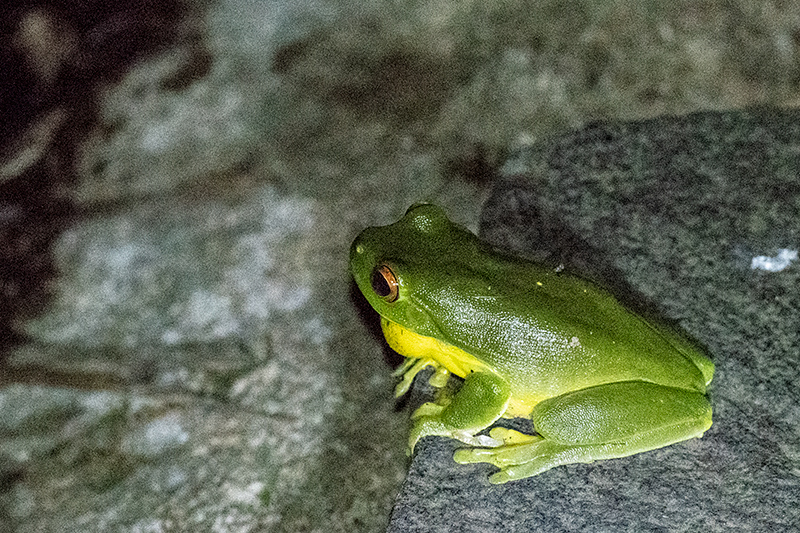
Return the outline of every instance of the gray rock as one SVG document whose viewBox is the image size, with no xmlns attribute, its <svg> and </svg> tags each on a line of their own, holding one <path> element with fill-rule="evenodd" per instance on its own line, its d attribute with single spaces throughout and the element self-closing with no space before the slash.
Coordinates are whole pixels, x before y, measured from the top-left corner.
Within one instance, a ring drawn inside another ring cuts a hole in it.
<svg viewBox="0 0 800 533">
<path fill-rule="evenodd" d="M 481 234 L 492 242 L 525 255 L 574 267 L 603 281 L 644 309 L 654 308 L 707 346 L 717 368 L 709 393 L 714 407 L 714 424 L 704 437 L 627 458 L 558 467 L 532 478 L 493 487 L 486 479 L 494 469 L 488 465 L 458 465 L 451 460 L 455 442 L 432 437 L 422 441 L 392 516 L 389 532 L 434 531 L 792 531 L 800 527 L 800 432 L 800 392 L 797 386 L 800 343 L 800 262 L 790 260 L 800 244 L 800 112 L 759 110 L 727 113 L 705 113 L 640 122 L 596 124 L 518 152 L 505 166 L 506 179 L 497 186 L 484 211 Z M 779 258 L 783 248 L 783 270 L 764 270 L 759 256 Z"/>
</svg>

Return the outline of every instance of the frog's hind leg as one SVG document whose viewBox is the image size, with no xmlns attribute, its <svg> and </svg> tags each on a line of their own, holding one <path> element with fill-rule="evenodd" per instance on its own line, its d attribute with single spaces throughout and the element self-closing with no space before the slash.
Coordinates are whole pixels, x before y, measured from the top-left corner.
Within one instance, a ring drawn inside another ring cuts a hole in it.
<svg viewBox="0 0 800 533">
<path fill-rule="evenodd" d="M 590 462 L 603 457 L 595 457 L 596 450 L 590 450 L 585 446 L 564 445 L 547 440 L 540 436 L 535 436 L 530 442 L 496 448 L 483 448 L 461 449 L 456 451 L 454 457 L 455 461 L 463 464 L 481 462 L 486 462 L 498 467 L 500 471 L 490 476 L 489 481 L 495 485 L 537 475 L 556 466 L 580 462 Z"/>
<path fill-rule="evenodd" d="M 491 483 L 500 483 L 532 476 L 559 465 L 622 457 L 654 449 L 702 435 L 711 426 L 711 407 L 704 395 L 696 392 L 642 382 L 624 382 L 593 387 L 543 401 L 533 409 L 532 418 L 538 435 L 510 440 L 508 445 L 490 449 L 470 448 L 457 450 L 454 459 L 460 463 L 488 462 L 502 469 L 490 478 Z"/>
</svg>

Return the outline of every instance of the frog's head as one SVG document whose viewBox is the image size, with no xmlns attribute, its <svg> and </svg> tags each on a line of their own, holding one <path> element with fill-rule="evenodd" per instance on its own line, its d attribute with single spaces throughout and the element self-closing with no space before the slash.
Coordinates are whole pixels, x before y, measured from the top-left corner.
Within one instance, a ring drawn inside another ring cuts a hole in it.
<svg viewBox="0 0 800 533">
<path fill-rule="evenodd" d="M 433 318 L 443 319 L 441 306 L 448 293 L 455 296 L 460 272 L 476 254 L 480 245 L 476 237 L 467 230 L 451 222 L 440 207 L 429 204 L 415 204 L 410 207 L 403 218 L 391 225 L 366 228 L 353 242 L 350 253 L 350 269 L 360 290 L 371 305 L 382 317 L 422 335 L 439 337 L 439 327 Z"/>
</svg>

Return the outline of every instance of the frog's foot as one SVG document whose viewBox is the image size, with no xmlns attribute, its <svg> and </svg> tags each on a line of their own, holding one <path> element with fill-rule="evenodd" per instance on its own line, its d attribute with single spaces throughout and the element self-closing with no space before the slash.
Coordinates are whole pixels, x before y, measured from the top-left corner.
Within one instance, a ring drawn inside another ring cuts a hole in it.
<svg viewBox="0 0 800 533">
<path fill-rule="evenodd" d="M 512 429 L 501 427 L 496 427 L 490 430 L 490 436 L 498 441 L 502 441 L 503 445 L 509 445 L 525 443 L 537 441 L 541 438 L 537 435 L 529 435 Z"/>
<path fill-rule="evenodd" d="M 620 451 L 615 449 L 615 444 L 603 444 L 579 446 L 554 443 L 540 436 L 519 434 L 526 439 L 520 439 L 518 443 L 505 445 L 495 448 L 466 448 L 457 450 L 454 455 L 454 461 L 463 464 L 485 462 L 500 468 L 500 471 L 490 476 L 489 481 L 494 484 L 500 484 L 537 475 L 556 466 L 580 462 L 591 462 L 597 459 L 619 456 Z M 493 430 L 492 437 L 499 436 Z"/>
<path fill-rule="evenodd" d="M 396 377 L 402 375 L 402 379 L 397 385 L 395 389 L 395 397 L 398 398 L 404 395 L 410 388 L 416 375 L 427 366 L 436 364 L 433 360 L 428 358 L 417 359 L 411 358 L 406 358 L 402 365 L 399 366 L 392 374 Z"/>
<path fill-rule="evenodd" d="M 474 435 L 470 430 L 454 428 L 444 423 L 439 416 L 435 415 L 420 414 L 420 411 L 427 405 L 442 410 L 442 406 L 436 404 L 428 403 L 420 407 L 414 414 L 415 421 L 409 437 L 407 454 L 411 455 L 417 442 L 424 437 L 429 436 L 439 436 L 456 439 L 472 446 L 481 447 L 492 447 L 502 445 L 502 441 L 486 435 Z"/>
<path fill-rule="evenodd" d="M 503 380 L 492 374 L 477 372 L 473 372 L 468 375 L 458 392 L 451 397 L 440 398 L 440 402 L 423 404 L 413 415 L 414 421 L 409 440 L 409 452 L 412 451 L 417 442 L 422 438 L 429 435 L 453 438 L 474 446 L 498 446 L 502 444 L 502 440 L 478 433 L 496 421 L 506 409 L 510 396 L 507 384 Z"/>
<path fill-rule="evenodd" d="M 632 448 L 629 442 L 614 442 L 587 444 L 572 444 L 558 443 L 537 435 L 531 436 L 519 434 L 529 438 L 524 442 L 492 448 L 467 448 L 456 450 L 454 460 L 460 464 L 487 462 L 501 469 L 490 477 L 489 481 L 494 484 L 500 484 L 537 475 L 556 466 L 577 463 L 589 463 L 600 460 L 624 457 L 645 450 Z"/>
<path fill-rule="evenodd" d="M 412 419 L 415 419 L 426 416 L 429 417 L 435 417 L 439 415 L 444 409 L 446 405 L 431 402 L 427 402 L 422 404 L 419 408 L 417 408 L 411 416 Z"/>
<path fill-rule="evenodd" d="M 398 398 L 404 395 L 410 388 L 417 374 L 428 366 L 434 367 L 435 372 L 430 376 L 429 383 L 436 388 L 441 388 L 445 386 L 449 378 L 450 373 L 447 369 L 431 358 L 426 358 L 416 359 L 407 357 L 403 364 L 396 369 L 393 373 L 395 377 L 403 375 L 402 379 L 395 388 L 395 397 Z"/>
</svg>

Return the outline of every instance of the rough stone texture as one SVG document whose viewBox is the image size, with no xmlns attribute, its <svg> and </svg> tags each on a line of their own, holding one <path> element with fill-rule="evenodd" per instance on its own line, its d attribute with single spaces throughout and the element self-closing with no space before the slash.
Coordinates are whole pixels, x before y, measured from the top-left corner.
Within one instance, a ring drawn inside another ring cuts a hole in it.
<svg viewBox="0 0 800 533">
<path fill-rule="evenodd" d="M 451 460 L 454 442 L 429 437 L 422 444 L 394 509 L 389 531 L 731 531 L 793 531 L 800 527 L 800 432 L 800 394 L 797 384 L 800 356 L 800 263 L 791 261 L 785 269 L 773 272 L 750 268 L 754 256 L 777 256 L 780 249 L 796 250 L 800 244 L 800 113 L 762 110 L 737 113 L 708 113 L 633 123 L 596 124 L 519 152 L 506 166 L 507 179 L 497 186 L 483 213 L 482 234 L 492 242 L 528 255 L 579 266 L 602 265 L 589 274 L 607 277 L 613 287 L 629 286 L 628 300 L 638 294 L 708 347 L 717 369 L 709 394 L 714 406 L 714 424 L 703 438 L 622 459 L 559 467 L 535 477 L 497 487 L 487 484 L 490 465 L 458 465 Z M 624 280 L 608 278 L 614 272 Z"/>
</svg>

